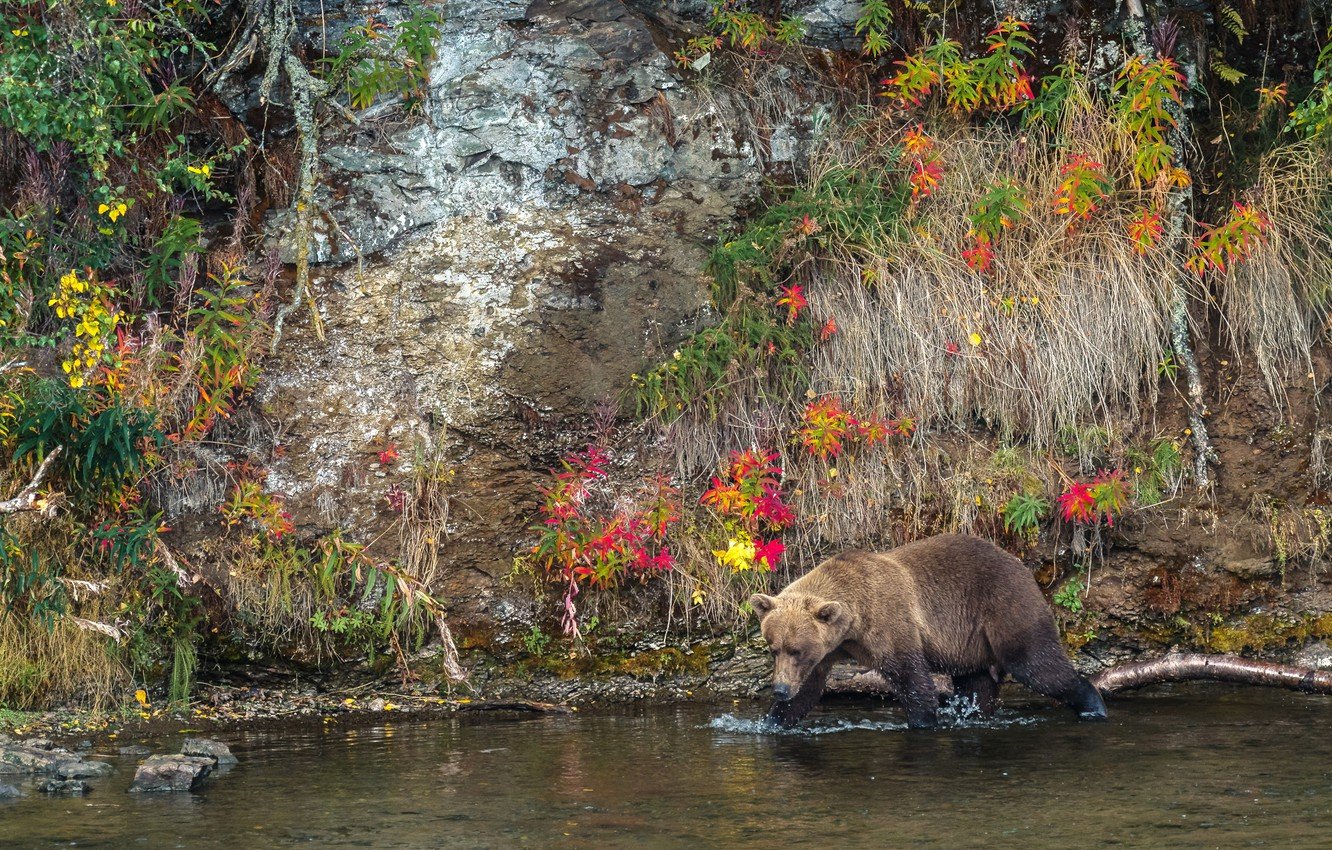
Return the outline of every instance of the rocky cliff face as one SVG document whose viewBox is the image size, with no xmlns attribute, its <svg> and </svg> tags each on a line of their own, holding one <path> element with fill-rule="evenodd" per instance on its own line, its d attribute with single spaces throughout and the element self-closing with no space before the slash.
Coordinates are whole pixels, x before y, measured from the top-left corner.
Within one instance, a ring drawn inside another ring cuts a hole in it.
<svg viewBox="0 0 1332 850">
<path fill-rule="evenodd" d="M 809 133 L 817 98 L 786 85 L 756 114 L 753 97 L 736 97 L 754 81 L 719 81 L 711 88 L 684 85 L 654 20 L 616 0 L 531 5 L 478 0 L 449 7 L 425 119 L 407 126 L 370 119 L 349 137 L 344 129 L 326 138 L 316 247 L 316 295 L 327 338 L 321 342 L 298 312 L 287 326 L 257 398 L 282 447 L 267 481 L 307 529 L 350 529 L 360 539 L 373 539 L 395 520 L 385 495 L 432 453 L 452 468 L 452 522 L 441 552 L 448 569 L 443 594 L 462 611 L 503 615 L 497 587 L 530 523 L 538 477 L 554 463 L 557 450 L 581 440 L 591 408 L 616 401 L 632 373 L 709 319 L 702 273 L 709 244 L 757 196 L 765 171 L 789 169 Z M 390 443 L 401 447 L 401 459 L 381 466 L 376 453 Z M 290 259 L 280 215 L 269 229 Z M 787 82 L 795 73 L 774 67 Z"/>
<path fill-rule="evenodd" d="M 281 448 L 269 465 L 268 482 L 307 532 L 340 528 L 395 555 L 393 493 L 429 460 L 451 467 L 449 534 L 435 545 L 444 568 L 438 591 L 463 619 L 513 624 L 527 618 L 525 593 L 501 585 L 528 533 L 540 480 L 562 451 L 585 439 L 591 410 L 616 403 L 631 374 L 667 354 L 688 333 L 711 322 L 703 269 L 711 242 L 759 198 L 765 177 L 798 168 L 824 112 L 837 96 L 824 69 L 756 63 L 742 76 L 711 75 L 684 81 L 670 54 L 706 13 L 700 3 L 627 4 L 618 0 L 525 3 L 466 0 L 449 6 L 424 118 L 405 121 L 392 109 L 371 109 L 358 128 L 331 128 L 324 139 L 315 246 L 315 295 L 326 333 L 320 340 L 301 311 L 288 323 L 256 399 Z M 1093 578 L 1088 605 L 1111 611 L 1129 643 L 1139 612 L 1159 618 L 1198 604 L 1290 607 L 1306 636 L 1323 634 L 1305 614 L 1327 608 L 1321 577 L 1311 573 L 1300 594 L 1287 595 L 1269 552 L 1254 541 L 1253 492 L 1274 467 L 1253 468 L 1255 423 L 1267 422 L 1272 407 L 1254 375 L 1238 375 L 1203 342 L 1198 353 L 1210 385 L 1230 387 L 1216 439 L 1224 462 L 1255 481 L 1223 476 L 1214 500 L 1186 506 L 1174 525 L 1148 521 Z M 1281 481 L 1304 481 L 1311 443 L 1320 426 L 1306 386 L 1292 389 L 1292 435 L 1281 451 Z M 832 1 L 806 10 L 816 44 L 844 46 L 857 5 Z M 290 261 L 289 221 L 279 212 L 267 222 L 271 240 Z M 1029 19 L 1056 21 L 1061 3 L 1016 11 Z M 1160 416 L 1182 427 L 1183 409 L 1166 398 Z M 313 7 L 307 8 L 310 44 L 323 37 Z M 349 5 L 339 13 L 344 24 L 363 11 Z M 396 445 L 400 456 L 382 462 L 379 452 Z M 1234 577 L 1235 564 L 1249 564 L 1254 575 Z M 1279 623 L 1272 640 L 1285 640 L 1289 629 Z"/>
</svg>

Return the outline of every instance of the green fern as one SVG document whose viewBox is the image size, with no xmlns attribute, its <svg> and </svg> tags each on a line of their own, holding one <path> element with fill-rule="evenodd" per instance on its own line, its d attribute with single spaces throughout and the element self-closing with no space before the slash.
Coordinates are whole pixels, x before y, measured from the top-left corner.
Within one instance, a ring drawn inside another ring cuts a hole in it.
<svg viewBox="0 0 1332 850">
<path fill-rule="evenodd" d="M 1231 4 L 1223 3 L 1218 6 L 1218 21 L 1228 31 L 1242 44 L 1245 38 L 1250 34 L 1240 13 Z"/>
<path fill-rule="evenodd" d="M 1244 79 L 1248 74 L 1235 68 L 1226 62 L 1223 53 L 1214 47 L 1210 53 L 1210 67 L 1217 77 L 1228 84 L 1234 85 Z"/>
</svg>

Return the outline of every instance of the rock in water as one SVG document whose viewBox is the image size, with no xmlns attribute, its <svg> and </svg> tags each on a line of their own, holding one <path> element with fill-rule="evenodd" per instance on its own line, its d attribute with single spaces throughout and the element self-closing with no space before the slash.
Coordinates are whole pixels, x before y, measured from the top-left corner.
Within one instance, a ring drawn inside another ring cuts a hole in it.
<svg viewBox="0 0 1332 850">
<path fill-rule="evenodd" d="M 227 745 L 221 742 L 209 739 L 197 738 L 186 738 L 180 752 L 185 755 L 213 758 L 218 766 L 227 766 L 237 764 L 238 761 L 230 751 Z"/>
<path fill-rule="evenodd" d="M 24 796 L 22 791 L 15 786 L 3 783 L 0 783 L 0 799 L 10 799 Z"/>
<path fill-rule="evenodd" d="M 68 751 L 34 747 L 28 742 L 16 744 L 12 743 L 0 745 L 0 774 L 19 775 L 50 773 L 58 763 L 78 758 Z"/>
<path fill-rule="evenodd" d="M 211 772 L 215 763 L 214 759 L 210 757 L 183 755 L 161 755 L 149 757 L 139 766 L 129 792 L 170 792 L 191 790 Z"/>
<path fill-rule="evenodd" d="M 39 790 L 47 794 L 81 796 L 89 793 L 92 789 L 86 782 L 76 779 L 65 780 L 51 779 L 40 785 Z"/>
<path fill-rule="evenodd" d="M 111 764 L 99 761 L 87 761 L 77 758 L 58 762 L 52 769 L 55 776 L 61 779 L 78 779 L 109 776 L 114 770 Z"/>
</svg>

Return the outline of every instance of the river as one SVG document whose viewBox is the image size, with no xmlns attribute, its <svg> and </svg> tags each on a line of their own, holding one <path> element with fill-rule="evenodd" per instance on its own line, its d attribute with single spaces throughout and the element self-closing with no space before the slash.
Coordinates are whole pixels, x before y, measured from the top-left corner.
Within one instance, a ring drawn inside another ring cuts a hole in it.
<svg viewBox="0 0 1332 850">
<path fill-rule="evenodd" d="M 534 716 L 457 715 L 427 722 L 395 722 L 360 728 L 312 727 L 222 735 L 241 762 L 191 795 L 126 794 L 136 759 L 108 756 L 119 769 L 82 798 L 28 797 L 0 803 L 0 848 L 172 848 L 349 847 L 394 848 L 1002 847 L 1027 848 L 1119 847 L 1148 848 L 1315 847 L 1332 843 L 1332 699 L 1254 688 L 1179 686 L 1113 700 L 1109 723 L 1080 723 L 1062 708 L 1014 694 L 999 719 L 978 722 L 953 716 L 937 731 L 907 731 L 895 706 L 860 701 L 827 702 L 795 732 L 773 733 L 757 726 L 758 704 L 658 706 Z M 180 743 L 170 738 L 150 743 L 163 752 Z"/>
</svg>

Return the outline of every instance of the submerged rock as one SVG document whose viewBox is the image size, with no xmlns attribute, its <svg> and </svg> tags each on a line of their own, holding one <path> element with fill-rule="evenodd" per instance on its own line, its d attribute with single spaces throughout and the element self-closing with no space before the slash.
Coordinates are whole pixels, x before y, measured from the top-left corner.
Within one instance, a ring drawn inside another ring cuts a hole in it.
<svg viewBox="0 0 1332 850">
<path fill-rule="evenodd" d="M 11 799 L 20 797 L 25 795 L 18 787 L 0 782 L 0 799 Z"/>
<path fill-rule="evenodd" d="M 134 757 L 151 755 L 152 751 L 150 747 L 143 745 L 126 745 L 118 748 L 118 754 L 125 756 L 134 756 Z"/>
<path fill-rule="evenodd" d="M 212 758 L 218 766 L 227 766 L 237 764 L 238 760 L 231 752 L 226 744 L 215 740 L 199 738 L 186 738 L 181 749 L 182 755 Z"/>
<path fill-rule="evenodd" d="M 80 758 L 75 758 L 61 761 L 55 764 L 52 770 L 55 776 L 61 779 L 77 779 L 107 776 L 114 772 L 113 766 L 107 762 L 84 760 Z"/>
<path fill-rule="evenodd" d="M 212 757 L 182 755 L 151 756 L 142 763 L 137 770 L 129 791 L 133 793 L 138 792 L 172 792 L 192 790 L 211 772 L 216 762 Z"/>
<path fill-rule="evenodd" d="M 62 795 L 81 796 L 91 792 L 91 786 L 79 779 L 69 779 L 65 780 L 51 779 L 41 784 L 38 788 L 41 792 L 52 795 Z"/>
</svg>

